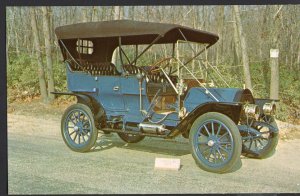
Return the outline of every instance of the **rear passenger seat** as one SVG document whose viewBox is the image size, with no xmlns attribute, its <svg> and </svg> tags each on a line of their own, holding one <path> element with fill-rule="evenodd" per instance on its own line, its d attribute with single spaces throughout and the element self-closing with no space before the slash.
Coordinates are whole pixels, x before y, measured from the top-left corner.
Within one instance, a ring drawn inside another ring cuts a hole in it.
<svg viewBox="0 0 300 196">
<path fill-rule="evenodd" d="M 84 61 L 80 64 L 83 66 L 80 66 L 75 63 L 70 63 L 70 68 L 71 66 L 72 71 L 83 71 L 91 74 L 92 75 L 98 75 L 113 76 L 121 75 L 120 74 L 117 70 L 114 64 L 109 62 L 94 62 Z"/>
</svg>

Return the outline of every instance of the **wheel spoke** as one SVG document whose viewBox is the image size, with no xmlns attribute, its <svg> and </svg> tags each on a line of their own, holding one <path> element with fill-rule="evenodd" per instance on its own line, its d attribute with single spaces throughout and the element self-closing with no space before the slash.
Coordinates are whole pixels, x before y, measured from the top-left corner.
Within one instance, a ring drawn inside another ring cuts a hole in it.
<svg viewBox="0 0 300 196">
<path fill-rule="evenodd" d="M 264 144 L 260 141 L 262 140 L 258 139 L 257 140 L 260 144 L 260 145 L 264 147 Z"/>
<path fill-rule="evenodd" d="M 220 142 L 221 138 L 222 138 L 230 133 L 226 132 L 226 133 L 222 135 L 222 136 L 218 138 Z"/>
<path fill-rule="evenodd" d="M 76 122 L 75 125 L 78 121 L 78 120 L 75 114 L 75 112 L 73 113 L 72 114 Z"/>
<path fill-rule="evenodd" d="M 249 150 L 251 150 L 252 142 L 253 144 L 253 139 L 250 139 Z"/>
<path fill-rule="evenodd" d="M 80 144 L 80 140 L 81 134 L 79 134 L 78 140 L 78 144 Z"/>
<path fill-rule="evenodd" d="M 82 135 L 82 137 L 85 144 L 86 141 L 84 135 Z"/>
<path fill-rule="evenodd" d="M 255 149 L 257 149 L 257 141 L 255 140 L 254 139 Z"/>
<path fill-rule="evenodd" d="M 213 154 L 212 153 L 213 148 L 211 147 L 210 146 L 209 157 Z"/>
<path fill-rule="evenodd" d="M 208 136 L 212 136 L 211 135 L 208 130 L 206 126 L 207 125 L 203 125 L 208 135 Z"/>
<path fill-rule="evenodd" d="M 78 111 L 77 116 L 79 122 L 80 120 L 80 115 L 81 111 Z"/>
<path fill-rule="evenodd" d="M 220 132 L 222 125 L 221 123 L 216 134 L 216 136 L 218 136 Z"/>
<path fill-rule="evenodd" d="M 263 118 L 263 119 L 266 123 L 268 120 L 266 116 L 266 114 Z"/>
<path fill-rule="evenodd" d="M 202 151 L 202 153 L 206 152 L 208 150 L 212 148 L 208 147 L 206 149 Z"/>
<path fill-rule="evenodd" d="M 263 140 L 268 140 L 268 138 L 261 137 L 260 139 Z"/>
<path fill-rule="evenodd" d="M 217 151 L 223 161 L 225 161 L 225 160 L 218 147 Z"/>
<path fill-rule="evenodd" d="M 223 147 L 221 146 L 219 146 L 220 148 L 221 149 L 227 153 L 228 155 L 229 153 L 229 151 Z"/>
<path fill-rule="evenodd" d="M 84 123 L 83 121 L 83 125 L 84 127 L 87 123 L 89 126 L 89 121 L 87 119 Z"/>
<path fill-rule="evenodd" d="M 76 130 L 72 131 L 71 133 L 69 133 L 70 136 L 77 131 L 74 131 Z"/>
<path fill-rule="evenodd" d="M 216 153 L 216 149 L 214 147 L 213 150 L 214 161 L 216 164 L 217 158 Z"/>
<path fill-rule="evenodd" d="M 71 121 L 75 126 L 76 122 L 75 123 L 71 117 L 70 115 L 68 118 L 70 120 L 69 123 Z"/>
<path fill-rule="evenodd" d="M 84 115 L 82 112 L 81 117 L 82 115 L 81 122 L 87 121 L 84 119 L 86 118 L 85 114 Z"/>
<path fill-rule="evenodd" d="M 231 144 L 231 142 L 226 142 L 228 141 L 224 142 L 226 141 L 220 141 L 219 144 L 224 144 L 222 145 L 227 144 Z"/>
<path fill-rule="evenodd" d="M 86 135 L 88 135 L 89 131 L 83 130 L 83 134 Z"/>
<path fill-rule="evenodd" d="M 76 134 L 73 140 L 75 142 L 78 134 L 76 131 Z"/>
<path fill-rule="evenodd" d="M 214 122 L 212 120 L 211 124 L 212 130 L 212 135 L 214 135 Z"/>
</svg>

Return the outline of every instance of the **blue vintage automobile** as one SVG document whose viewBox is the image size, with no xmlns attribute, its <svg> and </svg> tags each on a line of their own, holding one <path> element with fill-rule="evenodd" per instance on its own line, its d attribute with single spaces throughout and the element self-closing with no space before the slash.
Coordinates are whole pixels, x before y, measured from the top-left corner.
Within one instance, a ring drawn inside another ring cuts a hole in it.
<svg viewBox="0 0 300 196">
<path fill-rule="evenodd" d="M 200 55 L 206 52 L 208 48 L 217 42 L 218 36 L 211 33 L 179 25 L 125 20 L 90 22 L 74 24 L 57 27 L 55 31 L 66 66 L 68 92 L 52 92 L 56 94 L 76 96 L 78 102 L 66 109 L 61 121 L 61 131 L 64 142 L 72 151 L 83 152 L 89 151 L 94 145 L 97 139 L 99 130 L 105 133 L 117 133 L 121 139 L 128 143 L 135 143 L 141 141 L 146 136 L 170 139 L 180 135 L 188 139 L 190 143 L 192 156 L 199 167 L 210 172 L 222 173 L 231 171 L 240 160 L 241 154 L 255 158 L 264 158 L 270 156 L 275 149 L 278 142 L 278 130 L 274 117 L 276 107 L 275 100 L 265 99 L 255 99 L 249 89 L 223 87 L 218 88 L 213 86 L 194 72 L 206 67 L 201 60 Z M 183 52 L 179 52 L 181 44 L 187 44 Z M 166 46 L 164 50 L 150 49 L 156 46 L 161 47 Z M 199 67 L 192 65 L 198 57 Z M 203 48 L 193 48 L 193 44 L 199 44 Z M 166 49 L 170 49 L 170 55 L 165 54 Z M 151 53 L 154 60 L 150 61 Z M 192 51 L 185 51 L 188 47 Z"/>
</svg>

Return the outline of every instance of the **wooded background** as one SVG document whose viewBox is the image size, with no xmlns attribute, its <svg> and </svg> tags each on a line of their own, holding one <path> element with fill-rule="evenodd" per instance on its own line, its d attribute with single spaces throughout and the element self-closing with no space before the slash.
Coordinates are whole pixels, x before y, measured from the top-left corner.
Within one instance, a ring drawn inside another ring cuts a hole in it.
<svg viewBox="0 0 300 196">
<path fill-rule="evenodd" d="M 300 5 L 281 5 L 221 6 L 98 6 L 78 7 L 73 6 L 55 7 L 7 7 L 6 14 L 6 39 L 7 69 L 8 102 L 27 97 L 41 96 L 41 102 L 50 103 L 56 98 L 48 92 L 54 91 L 66 91 L 66 80 L 65 69 L 54 32 L 55 28 L 62 25 L 88 21 L 99 21 L 121 19 L 125 19 L 154 22 L 173 23 L 216 33 L 220 38 L 218 42 L 208 50 L 208 61 L 221 72 L 232 87 L 243 87 L 243 83 L 251 89 L 256 97 L 263 98 L 277 98 L 281 100 L 277 117 L 282 120 L 300 119 L 300 48 L 299 44 L 300 36 Z M 279 49 L 279 58 L 270 58 L 270 49 Z"/>
</svg>

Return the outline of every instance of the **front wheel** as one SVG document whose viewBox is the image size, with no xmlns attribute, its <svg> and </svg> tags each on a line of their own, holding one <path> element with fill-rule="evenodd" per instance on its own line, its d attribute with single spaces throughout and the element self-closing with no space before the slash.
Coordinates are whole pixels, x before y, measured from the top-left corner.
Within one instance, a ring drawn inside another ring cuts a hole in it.
<svg viewBox="0 0 300 196">
<path fill-rule="evenodd" d="M 235 123 L 228 117 L 220 113 L 214 112 L 210 112 L 202 115 L 197 118 L 194 122 L 191 128 L 189 138 L 192 150 L 192 155 L 196 162 L 199 167 L 206 171 L 218 173 L 222 173 L 229 172 L 240 161 L 240 157 L 242 148 L 242 143 L 240 134 L 238 129 Z"/>
<path fill-rule="evenodd" d="M 242 152 L 246 157 L 253 158 L 263 159 L 268 157 L 272 155 L 275 150 L 278 143 L 279 136 L 278 132 L 271 132 L 268 127 L 260 125 L 261 126 L 252 127 L 261 133 L 261 137 L 257 138 L 247 137 L 247 139 L 243 140 L 243 145 Z M 278 129 L 277 123 L 275 122 L 274 117 L 270 116 L 265 116 L 260 120 L 269 124 L 275 128 Z"/>
<path fill-rule="evenodd" d="M 69 148 L 74 151 L 79 152 L 85 152 L 91 149 L 94 145 L 97 139 L 98 134 L 98 130 L 96 129 L 92 111 L 89 107 L 83 104 L 78 103 L 68 107 L 62 117 L 61 122 L 61 133 L 64 141 Z"/>
</svg>

